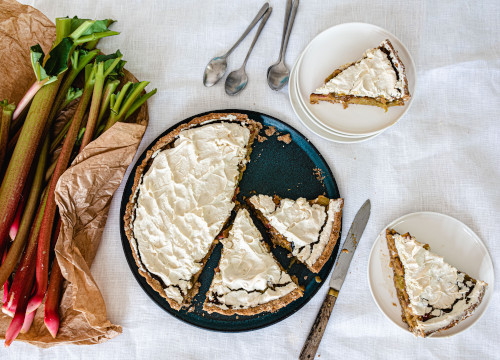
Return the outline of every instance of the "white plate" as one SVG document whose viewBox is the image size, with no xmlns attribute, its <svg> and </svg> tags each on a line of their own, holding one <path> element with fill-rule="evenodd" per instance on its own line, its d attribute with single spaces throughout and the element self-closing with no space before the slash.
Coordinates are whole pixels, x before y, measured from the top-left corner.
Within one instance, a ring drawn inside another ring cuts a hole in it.
<svg viewBox="0 0 500 360">
<path fill-rule="evenodd" d="M 376 134 L 364 137 L 347 137 L 332 132 L 319 125 L 306 114 L 299 102 L 296 81 L 296 77 L 297 61 L 290 74 L 288 90 L 289 88 L 289 96 L 292 107 L 295 113 L 304 126 L 319 136 L 325 139 L 339 143 L 356 143 L 368 140 L 378 135 L 378 133 Z"/>
<path fill-rule="evenodd" d="M 392 228 L 401 233 L 409 232 L 417 241 L 429 244 L 432 251 L 444 257 L 445 261 L 474 278 L 482 280 L 488 283 L 488 287 L 481 303 L 476 309 L 473 315 L 450 329 L 435 334 L 430 337 L 448 337 L 460 333 L 474 324 L 484 313 L 492 297 L 494 284 L 494 272 L 492 260 L 484 243 L 471 229 L 461 222 L 449 216 L 432 212 L 418 212 L 403 216 L 389 224 L 379 235 L 372 247 L 368 264 L 368 277 L 371 293 L 380 310 L 394 323 L 409 333 L 407 325 L 402 321 L 400 308 L 393 282 L 393 273 L 389 265 L 389 253 L 386 243 L 385 232 L 387 228 Z"/>
<path fill-rule="evenodd" d="M 338 132 L 349 135 L 368 135 L 379 132 L 393 125 L 408 111 L 415 95 L 416 77 L 415 65 L 410 54 L 401 41 L 388 31 L 374 25 L 362 23 L 346 23 L 329 28 L 318 35 L 311 41 L 304 51 L 301 63 L 297 70 L 299 94 L 307 109 L 317 121 Z M 310 104 L 309 99 L 311 93 L 324 83 L 325 78 L 340 66 L 358 60 L 366 50 L 378 46 L 384 39 L 389 39 L 398 53 L 401 60 L 405 65 L 409 90 L 412 96 L 406 105 L 390 107 L 387 112 L 377 106 L 351 105 L 345 110 L 341 104 L 332 104 L 324 101 L 317 104 Z"/>
</svg>

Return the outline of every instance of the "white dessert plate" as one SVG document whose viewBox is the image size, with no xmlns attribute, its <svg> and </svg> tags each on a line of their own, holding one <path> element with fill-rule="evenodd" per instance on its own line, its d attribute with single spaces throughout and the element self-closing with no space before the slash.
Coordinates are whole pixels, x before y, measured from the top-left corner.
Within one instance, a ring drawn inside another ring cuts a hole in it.
<svg viewBox="0 0 500 360">
<path fill-rule="evenodd" d="M 315 37 L 304 50 L 300 65 L 297 70 L 298 92 L 306 108 L 316 120 L 332 130 L 348 135 L 361 135 L 365 136 L 379 132 L 393 125 L 408 111 L 415 96 L 416 80 L 416 71 L 414 62 L 409 52 L 399 39 L 386 30 L 374 25 L 363 23 L 346 23 L 329 28 Z M 384 39 L 389 39 L 398 53 L 401 60 L 405 66 L 411 98 L 404 106 L 396 106 L 389 108 L 387 112 L 378 107 L 363 105 L 351 105 L 345 110 L 341 104 L 333 104 L 326 102 L 312 105 L 309 101 L 310 94 L 323 84 L 325 79 L 336 69 L 342 65 L 358 60 L 367 49 L 377 47 Z"/>
<path fill-rule="evenodd" d="M 327 140 L 339 143 L 359 143 L 370 139 L 378 135 L 380 133 L 362 137 L 357 136 L 353 137 L 348 136 L 337 133 L 319 124 L 307 114 L 300 103 L 299 96 L 297 91 L 296 74 L 297 64 L 299 63 L 300 57 L 299 57 L 291 72 L 289 83 L 289 96 L 292 107 L 295 113 L 304 126 L 319 136 Z"/>
<path fill-rule="evenodd" d="M 443 257 L 445 261 L 474 278 L 482 280 L 489 284 L 481 303 L 471 316 L 450 329 L 436 333 L 430 337 L 440 338 L 453 336 L 467 329 L 479 320 L 488 306 L 493 293 L 494 281 L 494 272 L 492 260 L 484 243 L 470 228 L 458 220 L 447 215 L 431 212 L 416 212 L 404 216 L 394 221 L 382 230 L 372 247 L 368 263 L 368 279 L 371 292 L 376 304 L 385 315 L 394 323 L 411 334 L 401 317 L 401 310 L 393 282 L 393 272 L 389 265 L 390 258 L 386 242 L 385 232 L 387 228 L 392 228 L 402 234 L 408 232 L 420 242 L 429 244 L 432 251 Z"/>
</svg>

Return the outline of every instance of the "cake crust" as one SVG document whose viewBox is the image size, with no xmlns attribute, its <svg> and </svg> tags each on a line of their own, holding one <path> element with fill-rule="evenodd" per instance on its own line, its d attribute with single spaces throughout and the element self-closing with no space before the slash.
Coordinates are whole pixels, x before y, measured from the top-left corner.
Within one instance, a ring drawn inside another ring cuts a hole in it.
<svg viewBox="0 0 500 360">
<path fill-rule="evenodd" d="M 137 168 L 135 174 L 131 194 L 125 210 L 124 219 L 124 227 L 125 233 L 129 241 L 135 261 L 138 267 L 138 271 L 146 280 L 149 285 L 166 300 L 173 309 L 178 310 L 185 306 L 189 306 L 192 299 L 198 292 L 200 285 L 198 279 L 217 242 L 217 236 L 214 240 L 207 254 L 202 260 L 202 265 L 200 271 L 193 275 L 192 281 L 193 285 L 183 300 L 182 304 L 177 303 L 176 301 L 168 297 L 161 284 L 147 269 L 142 263 L 139 256 L 133 235 L 133 226 L 136 194 L 142 176 L 147 168 L 155 153 L 164 149 L 169 145 L 173 143 L 182 130 L 188 129 L 212 121 L 216 121 L 222 118 L 230 116 L 234 116 L 237 118 L 230 120 L 220 120 L 224 122 L 238 122 L 246 124 L 250 132 L 250 137 L 248 142 L 246 159 L 248 160 L 252 149 L 252 145 L 258 133 L 259 133 L 263 125 L 253 120 L 249 119 L 247 115 L 236 113 L 211 113 L 206 115 L 192 119 L 189 123 L 182 124 L 158 140 L 151 149 L 147 151 L 145 158 Z M 240 179 L 245 169 L 244 165 L 240 171 Z M 227 220 L 222 230 L 223 232 L 227 224 Z M 238 185 L 234 193 L 236 194 L 238 190 Z"/>
</svg>

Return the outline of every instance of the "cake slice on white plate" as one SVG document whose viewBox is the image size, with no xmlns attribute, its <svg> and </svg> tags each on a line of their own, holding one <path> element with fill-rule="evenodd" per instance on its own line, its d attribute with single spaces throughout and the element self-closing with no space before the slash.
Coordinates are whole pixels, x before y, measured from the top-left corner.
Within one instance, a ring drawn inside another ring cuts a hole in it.
<svg viewBox="0 0 500 360">
<path fill-rule="evenodd" d="M 247 202 L 267 229 L 274 244 L 283 247 L 291 252 L 297 259 L 308 267 L 311 272 L 318 273 L 329 259 L 336 244 L 340 233 L 343 199 L 329 199 L 321 194 L 318 198 L 311 200 L 300 198 L 295 200 L 265 195 L 255 195 L 248 199 Z"/>
<path fill-rule="evenodd" d="M 452 327 L 471 315 L 481 302 L 487 287 L 485 282 L 473 278 L 444 261 L 442 257 L 430 251 L 429 245 L 420 243 L 408 233 L 402 235 L 389 228 L 386 232 L 386 238 L 390 256 L 390 262 L 394 275 L 394 283 L 402 310 L 402 320 L 408 324 L 410 331 L 417 336 L 425 337 Z"/>
<path fill-rule="evenodd" d="M 386 39 L 377 47 L 366 51 L 360 60 L 341 66 L 325 79 L 325 83 L 314 91 L 310 96 L 311 105 L 322 101 L 340 103 L 346 108 L 351 104 L 357 104 L 377 106 L 386 109 L 391 106 L 403 106 L 411 97 L 408 88 L 408 82 L 404 65 L 390 41 Z"/>
<path fill-rule="evenodd" d="M 247 210 L 243 208 L 238 211 L 228 235 L 221 239 L 223 246 L 222 255 L 204 304 L 204 310 L 210 313 L 215 312 L 227 315 L 239 314 L 244 315 L 254 315 L 265 311 L 270 312 L 276 311 L 302 296 L 302 291 L 296 283 L 280 266 L 262 240 L 263 238 L 259 230 L 255 226 Z"/>
</svg>

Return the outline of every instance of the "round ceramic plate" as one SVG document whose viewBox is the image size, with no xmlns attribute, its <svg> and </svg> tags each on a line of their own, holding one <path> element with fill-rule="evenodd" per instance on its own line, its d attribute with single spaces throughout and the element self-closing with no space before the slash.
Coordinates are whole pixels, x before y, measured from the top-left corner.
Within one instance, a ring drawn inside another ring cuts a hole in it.
<svg viewBox="0 0 500 360">
<path fill-rule="evenodd" d="M 417 212 L 402 217 L 389 224 L 379 235 L 372 247 L 368 264 L 368 277 L 371 293 L 380 310 L 394 323 L 409 333 L 407 325 L 402 321 L 401 310 L 393 282 L 393 273 L 389 265 L 389 252 L 387 247 L 385 233 L 387 228 L 392 228 L 402 234 L 408 232 L 420 242 L 429 244 L 432 251 L 443 257 L 445 261 L 474 278 L 482 280 L 488 283 L 488 287 L 481 303 L 477 308 L 473 315 L 450 329 L 435 334 L 430 337 L 448 337 L 460 333 L 474 324 L 484 313 L 489 304 L 493 293 L 494 279 L 494 272 L 492 260 L 485 245 L 481 240 L 471 229 L 461 222 L 449 216 L 432 212 Z"/>
<path fill-rule="evenodd" d="M 388 31 L 374 25 L 362 23 L 346 23 L 329 28 L 315 37 L 306 48 L 298 70 L 298 92 L 307 109 L 317 121 L 338 132 L 349 135 L 370 135 L 381 131 L 396 123 L 409 109 L 414 97 L 416 84 L 416 69 L 410 54 L 401 41 Z M 366 50 L 378 46 L 384 39 L 389 39 L 398 53 L 401 60 L 405 66 L 411 98 L 408 103 L 403 106 L 396 106 L 389 108 L 387 112 L 380 107 L 361 105 L 351 105 L 345 110 L 341 104 L 333 104 L 326 102 L 312 105 L 309 101 L 310 94 L 323 84 L 325 80 L 334 70 L 343 65 L 358 60 Z"/>
<path fill-rule="evenodd" d="M 354 137 L 343 135 L 329 129 L 319 123 L 310 116 L 307 113 L 301 103 L 297 89 L 297 69 L 301 58 L 300 56 L 292 69 L 289 81 L 289 96 L 292 107 L 299 120 L 310 130 L 319 136 L 325 139 L 339 143 L 356 143 L 368 140 L 378 135 L 379 133 L 372 135 L 361 137 L 360 136 Z"/>
<path fill-rule="evenodd" d="M 256 193 L 274 195 L 295 199 L 302 196 L 312 200 L 322 193 L 331 198 L 339 198 L 340 196 L 333 174 L 318 150 L 301 134 L 293 128 L 276 118 L 257 112 L 235 109 L 213 111 L 193 116 L 178 123 L 166 131 L 150 144 L 134 165 L 127 181 L 122 198 L 120 217 L 122 245 L 131 270 L 139 284 L 155 303 L 172 315 L 191 324 L 208 329 L 229 332 L 253 330 L 273 324 L 293 314 L 309 301 L 319 289 L 330 272 L 338 251 L 339 241 L 330 258 L 318 274 L 312 273 L 303 265 L 288 258 L 288 251 L 279 247 L 271 248 L 274 255 L 289 274 L 297 277 L 299 284 L 304 287 L 304 296 L 273 313 L 263 313 L 253 316 L 210 314 L 203 310 L 203 304 L 214 274 L 214 269 L 218 264 L 222 247 L 221 242 L 217 245 L 199 278 L 201 285 L 199 292 L 193 301 L 192 312 L 185 309 L 178 311 L 171 308 L 166 300 L 150 287 L 139 272 L 131 251 L 130 244 L 124 232 L 123 218 L 126 205 L 129 199 L 137 166 L 143 161 L 146 153 L 158 140 L 181 124 L 186 123 L 194 118 L 215 112 L 247 114 L 249 118 L 261 122 L 264 127 L 260 135 L 265 136 L 264 129 L 273 125 L 278 133 L 267 137 L 267 141 L 254 143 L 250 161 L 239 185 L 240 189 L 238 199 L 242 201 L 243 196 L 248 197 Z M 254 216 L 254 222 L 264 236 L 264 240 L 270 244 L 270 240 L 262 224 Z M 287 144 L 278 140 L 278 134 L 290 134 L 292 142 Z"/>
</svg>

